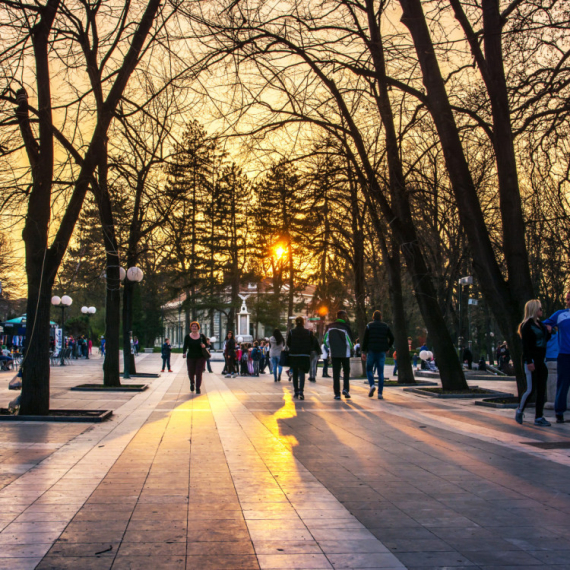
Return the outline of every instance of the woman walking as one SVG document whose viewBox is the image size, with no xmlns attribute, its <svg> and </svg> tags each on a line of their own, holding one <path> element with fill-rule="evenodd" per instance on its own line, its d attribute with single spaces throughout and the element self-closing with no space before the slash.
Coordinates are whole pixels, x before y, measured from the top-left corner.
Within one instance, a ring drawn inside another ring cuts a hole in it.
<svg viewBox="0 0 570 570">
<path fill-rule="evenodd" d="M 226 364 L 226 379 L 231 377 L 235 378 L 237 375 L 235 371 L 236 347 L 236 342 L 233 335 L 233 331 L 228 331 L 225 341 L 225 346 L 224 353 Z"/>
<path fill-rule="evenodd" d="M 279 364 L 281 353 L 284 347 L 285 343 L 284 339 L 280 330 L 276 328 L 273 333 L 273 336 L 269 339 L 270 347 L 269 355 L 271 361 L 274 378 L 274 382 L 281 382 L 281 376 L 283 367 Z"/>
<path fill-rule="evenodd" d="M 540 426 L 548 426 L 552 425 L 543 416 L 548 370 L 545 363 L 546 348 L 550 335 L 546 327 L 540 320 L 542 313 L 542 308 L 539 300 L 534 299 L 526 302 L 524 319 L 519 326 L 518 332 L 522 339 L 523 351 L 523 365 L 526 373 L 527 389 L 523 395 L 515 415 L 515 419 L 519 424 L 523 424 L 523 414 L 527 403 L 532 394 L 536 392 L 535 425 Z"/>
<path fill-rule="evenodd" d="M 185 336 L 183 347 L 183 358 L 187 358 L 187 366 L 190 383 L 191 393 L 196 387 L 196 393 L 200 395 L 201 391 L 202 375 L 205 367 L 206 359 L 202 350 L 206 348 L 207 342 L 205 336 L 199 332 L 201 327 L 199 323 L 195 321 L 190 324 L 190 333 Z"/>
<path fill-rule="evenodd" d="M 295 319 L 295 328 L 291 329 L 288 335 L 287 341 L 287 345 L 289 349 L 289 358 L 293 377 L 294 397 L 304 401 L 304 394 L 305 374 L 309 372 L 310 368 L 310 355 L 313 344 L 313 336 L 311 332 L 304 327 L 304 318 L 300 316 Z"/>
</svg>

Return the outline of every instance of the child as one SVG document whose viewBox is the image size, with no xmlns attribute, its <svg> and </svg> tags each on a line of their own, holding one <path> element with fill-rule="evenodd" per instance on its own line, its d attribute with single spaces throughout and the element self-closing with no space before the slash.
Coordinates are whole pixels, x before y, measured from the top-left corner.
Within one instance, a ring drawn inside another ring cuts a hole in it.
<svg viewBox="0 0 570 570">
<path fill-rule="evenodd" d="M 262 357 L 262 352 L 258 346 L 258 342 L 256 340 L 251 351 L 251 355 L 253 370 L 253 375 L 259 378 L 260 372 L 260 361 Z"/>
</svg>

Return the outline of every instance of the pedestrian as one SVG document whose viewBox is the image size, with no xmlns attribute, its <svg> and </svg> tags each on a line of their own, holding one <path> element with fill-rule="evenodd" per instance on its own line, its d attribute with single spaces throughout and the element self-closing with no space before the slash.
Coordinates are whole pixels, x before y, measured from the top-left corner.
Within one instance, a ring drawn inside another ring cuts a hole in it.
<svg viewBox="0 0 570 570">
<path fill-rule="evenodd" d="M 520 403 L 515 415 L 515 419 L 519 424 L 523 423 L 524 410 L 528 401 L 532 394 L 536 393 L 535 414 L 535 426 L 548 426 L 552 425 L 543 416 L 548 371 L 545 362 L 547 343 L 550 337 L 550 333 L 546 327 L 540 320 L 542 313 L 542 308 L 539 300 L 534 299 L 527 302 L 525 306 L 524 319 L 519 326 L 518 332 L 522 339 L 523 351 L 523 364 L 526 376 L 527 388 L 521 398 Z"/>
<path fill-rule="evenodd" d="M 101 336 L 100 343 L 100 354 L 103 356 L 105 356 L 105 350 L 106 340 L 104 336 Z"/>
<path fill-rule="evenodd" d="M 171 350 L 172 350 L 170 342 L 166 337 L 161 349 L 162 363 L 162 368 L 161 372 L 164 372 L 166 367 L 168 370 L 168 372 L 172 372 L 171 367 Z"/>
<path fill-rule="evenodd" d="M 557 359 L 557 382 L 555 402 L 554 406 L 557 423 L 564 423 L 564 414 L 567 409 L 567 403 L 568 393 L 570 386 L 570 289 L 565 294 L 566 309 L 557 311 L 550 317 L 543 322 L 550 332 L 555 326 L 558 330 L 558 343 L 559 351 Z"/>
<path fill-rule="evenodd" d="M 319 359 L 321 352 L 320 346 L 318 340 L 314 334 L 312 336 L 312 345 L 310 355 L 310 363 L 309 382 L 316 382 L 316 377 Z"/>
<path fill-rule="evenodd" d="M 465 347 L 463 351 L 463 355 L 462 356 L 463 362 L 468 364 L 468 370 L 472 370 L 473 355 L 469 347 Z"/>
<path fill-rule="evenodd" d="M 294 397 L 304 401 L 304 394 L 305 374 L 309 372 L 310 368 L 310 357 L 311 351 L 314 345 L 314 338 L 312 332 L 304 327 L 304 317 L 298 316 L 295 320 L 295 327 L 290 330 L 287 339 L 287 345 L 289 349 L 289 359 L 292 372 L 294 392 Z"/>
<path fill-rule="evenodd" d="M 349 381 L 350 373 L 350 361 L 351 351 L 354 344 L 354 337 L 351 329 L 348 323 L 348 316 L 345 310 L 339 310 L 337 313 L 337 319 L 332 323 L 328 325 L 324 339 L 324 343 L 331 358 L 333 371 L 333 387 L 336 401 L 341 399 L 340 384 L 340 373 L 342 367 L 343 373 L 343 388 L 342 393 L 346 399 L 350 399 L 350 385 Z"/>
<path fill-rule="evenodd" d="M 206 349 L 206 339 L 204 335 L 200 333 L 200 325 L 197 321 L 193 321 L 190 325 L 190 332 L 185 337 L 183 347 L 183 358 L 187 358 L 187 367 L 190 384 L 191 393 L 196 389 L 196 395 L 201 393 L 202 376 L 205 366 L 206 359 L 204 355 L 203 349 Z"/>
<path fill-rule="evenodd" d="M 418 359 L 418 355 L 417 352 L 414 352 L 413 357 L 413 367 L 417 370 Z"/>
<path fill-rule="evenodd" d="M 260 362 L 262 357 L 262 353 L 257 341 L 255 341 L 251 350 L 251 358 L 252 362 L 253 370 L 252 372 L 253 376 L 259 377 L 260 373 Z"/>
<path fill-rule="evenodd" d="M 394 361 L 394 364 L 393 375 L 396 376 L 398 372 L 397 353 L 398 352 L 394 351 L 392 356 Z"/>
<path fill-rule="evenodd" d="M 510 352 L 506 341 L 502 341 L 504 342 L 497 348 L 497 354 L 498 366 L 501 371 L 508 373 L 509 371 L 508 369 L 511 358 L 510 357 Z"/>
<path fill-rule="evenodd" d="M 260 374 L 264 374 L 267 363 L 265 356 L 265 340 L 261 340 L 260 342 L 259 340 L 259 348 L 261 355 L 260 354 L 259 367 L 259 372 Z"/>
<path fill-rule="evenodd" d="M 281 354 L 283 350 L 285 343 L 284 339 L 280 330 L 276 328 L 273 332 L 273 336 L 269 338 L 270 350 L 269 354 L 271 361 L 274 378 L 274 382 L 280 382 L 283 368 L 279 363 Z"/>
<path fill-rule="evenodd" d="M 249 376 L 248 367 L 248 352 L 246 343 L 242 343 L 240 346 L 240 376 Z"/>
<path fill-rule="evenodd" d="M 236 351 L 236 342 L 232 331 L 228 331 L 225 341 L 224 356 L 226 363 L 226 378 L 235 378 L 237 375 L 235 367 Z"/>
<path fill-rule="evenodd" d="M 324 341 L 321 345 L 321 357 L 323 361 L 323 368 L 322 377 L 325 378 L 330 378 L 330 375 L 328 375 L 329 357 L 328 351 L 324 343 Z"/>
<path fill-rule="evenodd" d="M 253 348 L 252 344 L 248 344 L 247 347 L 247 371 L 250 376 L 254 376 L 254 367 L 252 355 Z"/>
<path fill-rule="evenodd" d="M 92 356 L 92 352 L 93 342 L 91 338 L 89 338 L 88 341 L 88 355 L 91 356 Z"/>
<path fill-rule="evenodd" d="M 382 313 L 377 309 L 373 314 L 373 320 L 366 327 L 363 339 L 362 350 L 366 355 L 366 366 L 367 376 L 370 388 L 368 396 L 373 398 L 375 391 L 374 370 L 375 366 L 378 374 L 378 399 L 383 399 L 384 375 L 384 368 L 386 353 L 394 342 L 394 337 L 389 326 L 382 319 Z"/>
<path fill-rule="evenodd" d="M 139 342 L 138 337 L 135 336 L 133 341 L 134 353 L 136 357 L 139 353 Z"/>
<path fill-rule="evenodd" d="M 210 358 L 206 358 L 206 366 L 209 373 L 213 373 L 211 365 Z M 211 354 L 211 342 L 210 338 L 206 337 L 206 347 L 208 351 L 209 354 Z"/>
</svg>

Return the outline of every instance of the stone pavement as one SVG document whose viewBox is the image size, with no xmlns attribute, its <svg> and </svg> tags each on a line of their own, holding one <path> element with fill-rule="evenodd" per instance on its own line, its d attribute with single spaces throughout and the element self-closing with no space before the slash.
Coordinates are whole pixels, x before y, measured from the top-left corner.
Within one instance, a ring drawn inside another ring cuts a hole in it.
<svg viewBox="0 0 570 570">
<path fill-rule="evenodd" d="M 514 423 L 512 410 L 486 410 L 467 400 L 435 400 L 386 387 L 383 401 L 367 398 L 367 389 L 361 381 L 352 382 L 352 401 L 333 401 L 330 379 L 306 386 L 304 402 L 292 400 L 290 382 L 274 383 L 271 377 L 226 379 L 206 372 L 202 395 L 190 394 L 182 358 L 175 356 L 173 373 L 152 381 L 150 389 L 136 395 L 107 395 L 67 392 L 70 384 L 91 381 L 101 373 L 95 363 L 81 363 L 68 369 L 53 369 L 57 407 L 114 407 L 113 420 L 95 426 L 72 424 L 0 424 L 0 568 L 21 569 L 276 569 L 453 568 L 457 569 L 570 568 L 570 424 L 542 428 Z M 147 355 L 139 368 L 147 372 L 160 366 L 159 355 Z"/>
</svg>

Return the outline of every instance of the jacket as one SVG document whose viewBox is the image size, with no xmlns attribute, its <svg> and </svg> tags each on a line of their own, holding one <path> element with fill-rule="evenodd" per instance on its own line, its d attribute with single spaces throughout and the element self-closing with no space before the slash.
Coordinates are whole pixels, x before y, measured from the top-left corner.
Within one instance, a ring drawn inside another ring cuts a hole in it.
<svg viewBox="0 0 570 570">
<path fill-rule="evenodd" d="M 337 319 L 336 321 L 328 325 L 324 338 L 324 343 L 327 350 L 332 358 L 343 358 L 350 357 L 352 348 L 354 345 L 354 337 L 350 327 L 343 319 Z"/>
<path fill-rule="evenodd" d="M 273 335 L 269 340 L 270 344 L 270 348 L 269 355 L 271 358 L 275 357 L 279 357 L 284 347 L 284 343 L 282 343 L 278 344 L 277 341 Z"/>
<path fill-rule="evenodd" d="M 394 344 L 394 337 L 389 326 L 384 322 L 380 320 L 372 320 L 366 327 L 362 344 L 362 351 L 366 353 L 370 351 L 375 352 L 385 352 Z"/>
<path fill-rule="evenodd" d="M 234 338 L 232 337 L 228 339 L 225 343 L 224 354 L 227 356 L 235 356 L 236 342 Z"/>
<path fill-rule="evenodd" d="M 314 337 L 312 332 L 302 326 L 297 325 L 297 326 L 289 331 L 287 338 L 287 345 L 289 349 L 289 363 L 292 368 L 297 368 L 308 374 L 310 367 L 310 354 L 314 344 Z"/>
<path fill-rule="evenodd" d="M 545 360 L 547 343 L 551 336 L 546 327 L 541 321 L 536 322 L 532 319 L 528 319 L 521 328 L 521 334 L 523 349 L 523 363 L 529 364 L 542 362 Z"/>
<path fill-rule="evenodd" d="M 164 357 L 167 357 L 171 355 L 171 351 L 172 349 L 170 344 L 165 342 L 166 343 L 163 343 L 161 351 L 161 355 Z"/>
</svg>

